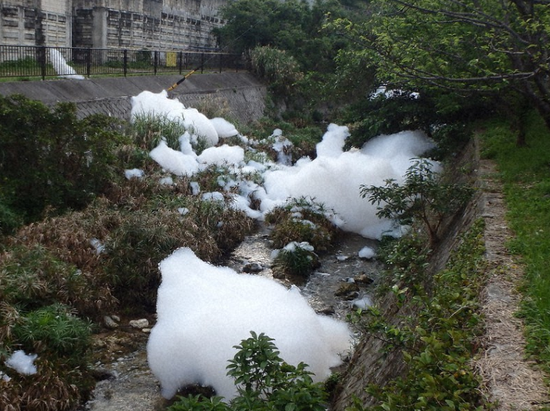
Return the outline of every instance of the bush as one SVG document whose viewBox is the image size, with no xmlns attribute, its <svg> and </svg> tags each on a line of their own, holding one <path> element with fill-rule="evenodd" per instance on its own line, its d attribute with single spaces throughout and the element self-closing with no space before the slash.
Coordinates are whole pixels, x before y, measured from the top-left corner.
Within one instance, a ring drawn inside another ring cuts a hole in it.
<svg viewBox="0 0 550 411">
<path fill-rule="evenodd" d="M 10 379 L 0 378 L 0 410 L 42 410 L 46 409 L 65 410 L 74 409 L 83 399 L 88 397 L 93 385 L 93 379 L 87 367 L 91 347 L 90 324 L 74 315 L 69 307 L 62 304 L 53 304 L 22 314 L 15 314 L 13 306 L 11 310 L 11 332 L 3 335 L 3 339 L 0 344 L 0 372 L 8 375 Z M 38 372 L 30 376 L 20 374 L 4 366 L 4 360 L 11 350 L 10 347 L 21 347 L 26 353 L 36 353 L 39 357 L 34 361 Z M 10 312 L 4 304 L 2 314 Z"/>
<path fill-rule="evenodd" d="M 3 301 L 13 305 L 17 305 L 20 309 L 29 310 L 57 302 L 65 304 L 71 304 L 80 298 L 85 293 L 86 285 L 85 279 L 76 267 L 57 258 L 42 246 L 36 245 L 30 247 L 18 246 L 10 248 L 3 254 L 0 264 L 0 295 Z"/>
<path fill-rule="evenodd" d="M 181 122 L 176 121 L 169 119 L 165 114 L 164 116 L 151 114 L 139 114 L 134 117 L 130 129 L 134 142 L 139 148 L 151 151 L 164 139 L 168 146 L 176 150 L 180 148 L 179 138 L 185 133 L 186 129 Z"/>
<path fill-rule="evenodd" d="M 340 231 L 331 221 L 335 214 L 325 209 L 324 205 L 316 202 L 312 199 L 306 198 L 299 199 L 294 199 L 284 206 L 277 207 L 266 216 L 266 222 L 270 224 L 276 224 L 270 236 L 275 248 L 281 248 L 291 242 L 307 242 L 313 246 L 317 251 L 322 252 L 329 250 L 339 238 Z"/>
<path fill-rule="evenodd" d="M 275 278 L 283 278 L 287 275 L 291 276 L 306 277 L 316 268 L 320 267 L 319 259 L 312 246 L 306 242 L 299 243 L 291 242 L 281 250 L 278 253 L 273 262 L 273 273 Z"/>
<path fill-rule="evenodd" d="M 160 283 L 160 274 L 158 270 L 158 264 L 176 249 L 185 245 L 190 241 L 191 234 L 186 228 L 182 221 L 178 219 L 178 211 L 170 212 L 165 211 L 156 213 L 144 212 L 136 212 L 131 214 L 112 234 L 106 245 L 106 255 L 105 270 L 110 274 L 113 294 L 127 309 L 144 309 L 151 312 L 155 311 L 157 290 Z"/>
<path fill-rule="evenodd" d="M 27 222 L 35 221 L 41 217 L 47 208 L 60 213 L 69 209 L 82 209 L 99 193 L 105 190 L 114 176 L 113 172 L 116 167 L 114 148 L 124 140 L 117 130 L 118 123 L 110 117 L 99 115 L 90 116 L 80 121 L 76 115 L 76 105 L 68 103 L 59 103 L 53 110 L 39 102 L 30 100 L 20 95 L 13 95 L 9 97 L 0 97 L 0 151 L 3 155 L 0 159 L 0 174 L 3 178 L 1 192 L 3 203 Z"/>
<path fill-rule="evenodd" d="M 430 245 L 433 246 L 439 242 L 439 230 L 446 217 L 456 212 L 466 204 L 473 192 L 472 188 L 464 185 L 454 184 L 444 184 L 441 180 L 441 176 L 433 170 L 433 164 L 428 159 L 416 159 L 405 175 L 405 181 L 402 185 L 391 179 L 387 180 L 385 187 L 369 186 L 361 186 L 361 197 L 368 197 L 370 202 L 379 206 L 377 216 L 395 220 L 404 225 L 411 225 L 415 219 L 422 223 L 429 237 Z"/>
<path fill-rule="evenodd" d="M 106 250 L 104 270 L 107 272 L 114 295 L 126 309 L 153 312 L 156 307 L 156 296 L 161 277 L 157 267 L 160 262 L 178 248 L 186 246 L 194 250 L 198 256 L 206 261 L 214 262 L 238 244 L 252 228 L 252 221 L 240 211 L 227 208 L 223 202 L 203 201 L 196 196 L 189 199 L 180 199 L 180 207 L 188 208 L 189 212 L 184 216 L 179 213 L 175 205 L 169 206 L 159 203 L 160 199 L 156 198 L 152 202 L 126 216 L 122 224 L 113 231 L 105 244 Z M 175 201 L 168 196 L 166 201 Z M 149 208 L 154 203 L 156 207 Z"/>
<path fill-rule="evenodd" d="M 72 366 L 85 365 L 85 358 L 91 346 L 91 333 L 90 324 L 75 316 L 68 307 L 61 304 L 53 304 L 28 313 L 22 316 L 21 320 L 13 329 L 14 339 L 20 343 L 26 352 L 48 353 L 50 357 L 64 357 L 66 363 Z"/>
<path fill-rule="evenodd" d="M 181 398 L 174 404 L 167 409 L 170 411 L 189 411 L 204 410 L 215 411 L 238 410 L 265 410 L 296 411 L 300 410 L 321 411 L 326 410 L 326 394 L 321 383 L 313 383 L 311 376 L 306 364 L 301 363 L 296 366 L 291 365 L 284 362 L 272 339 L 265 335 L 251 332 L 252 337 L 242 341 L 240 345 L 235 347 L 238 351 L 233 360 L 229 360 L 228 375 L 234 378 L 238 391 L 238 396 L 225 404 L 220 397 L 206 398 L 200 396 Z"/>
<path fill-rule="evenodd" d="M 451 257 L 445 269 L 430 278 L 424 278 L 424 287 L 417 287 L 414 293 L 406 293 L 398 287 L 394 288 L 398 306 L 405 307 L 409 314 L 400 316 L 397 325 L 386 319 L 378 309 L 372 308 L 362 314 L 368 315 L 364 329 L 384 341 L 384 350 L 397 350 L 401 352 L 407 367 L 403 374 L 384 385 L 375 383 L 366 387 L 366 392 L 377 401 L 377 405 L 365 408 L 358 402 L 349 407 L 349 411 L 386 410 L 402 409 L 413 410 L 468 410 L 493 409 L 481 393 L 481 379 L 472 366 L 472 357 L 476 355 L 479 342 L 477 338 L 483 332 L 479 308 L 478 297 L 484 278 L 483 220 L 478 220 L 467 233 L 461 237 L 461 244 Z"/>
<path fill-rule="evenodd" d="M 281 96 L 288 94 L 292 91 L 294 84 L 303 78 L 303 74 L 300 72 L 299 65 L 295 58 L 283 50 L 276 49 L 269 46 L 261 46 L 253 49 L 250 53 L 252 67 L 252 71 L 258 76 L 268 82 L 272 90 L 276 95 Z"/>
<path fill-rule="evenodd" d="M 3 202 L 0 197 L 0 238 L 3 234 L 8 235 L 14 233 L 15 229 L 22 225 L 23 221 L 22 216 L 17 214 L 13 209 Z"/>
</svg>

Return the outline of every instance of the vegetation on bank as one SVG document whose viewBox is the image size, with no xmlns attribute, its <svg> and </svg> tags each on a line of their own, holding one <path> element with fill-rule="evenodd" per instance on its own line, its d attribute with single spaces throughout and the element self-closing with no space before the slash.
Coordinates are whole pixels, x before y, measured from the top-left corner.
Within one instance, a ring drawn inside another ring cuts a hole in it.
<svg viewBox="0 0 550 411">
<path fill-rule="evenodd" d="M 93 116 L 79 121 L 74 104 L 61 104 L 52 109 L 18 95 L 0 100 L 2 127 L 0 168 L 2 177 L 0 191 L 0 409 L 39 409 L 72 410 L 87 399 L 95 383 L 90 365 L 92 358 L 92 333 L 101 330 L 103 316 L 115 313 L 139 315 L 154 312 L 160 277 L 157 264 L 177 248 L 187 246 L 205 261 L 215 262 L 241 242 L 255 224 L 241 212 L 193 194 L 189 178 L 181 177 L 169 185 L 161 183 L 162 171 L 148 156 L 151 147 L 169 128 L 163 119 L 144 119 L 134 127 L 105 116 Z M 4 362 L 17 350 L 36 355 L 37 374 L 25 375 L 11 370 Z M 217 188 L 217 178 L 224 170 L 209 168 L 193 178 L 205 189 Z M 147 178 L 126 178 L 124 170 L 137 166 L 146 172 Z"/>
<path fill-rule="evenodd" d="M 347 146 L 359 147 L 375 135 L 420 128 L 439 143 L 431 158 L 442 160 L 457 153 L 472 133 L 472 124 L 484 124 L 484 155 L 498 161 L 510 209 L 509 218 L 516 235 L 509 249 L 522 257 L 527 269 L 522 311 L 529 337 L 529 351 L 548 371 L 550 362 L 549 274 L 546 266 L 548 245 L 548 127 L 530 108 L 536 108 L 548 124 L 545 88 L 549 71 L 540 59 L 548 41 L 548 11 L 540 4 L 518 1 L 501 10 L 465 0 L 449 11 L 444 2 L 358 1 L 314 3 L 238 0 L 225 11 L 228 25 L 218 33 L 221 43 L 240 47 L 251 57 L 252 71 L 270 83 L 272 117 L 240 130 L 260 141 L 255 157 L 274 156 L 267 137 L 276 126 L 294 143 L 294 159 L 312 154 L 327 120 L 349 125 L 352 134 Z M 188 246 L 203 260 L 216 262 L 251 230 L 254 223 L 242 213 L 193 196 L 189 178 L 177 178 L 171 186 L 159 183 L 162 175 L 147 153 L 164 137 L 176 148 L 180 130 L 160 119 L 142 118 L 131 127 L 101 115 L 79 120 L 72 104 L 62 104 L 52 110 L 20 97 L 0 99 L 0 337 L 0 409 L 73 409 L 89 395 L 93 382 L 88 365 L 91 349 L 90 338 L 103 314 L 119 310 L 130 313 L 152 312 L 159 282 L 157 263 L 176 247 Z M 463 240 L 463 244 L 444 271 L 427 279 L 428 247 L 439 240 L 435 234 L 428 240 L 417 230 L 398 241 L 386 240 L 380 257 L 389 265 L 385 283 L 399 306 L 409 305 L 415 313 L 396 327 L 374 309 L 353 319 L 390 342 L 387 348 L 402 351 L 408 373 L 384 386 L 365 387 L 380 403 L 373 409 L 459 409 L 490 408 L 479 394 L 479 380 L 467 363 L 475 351 L 475 337 L 480 329 L 476 293 L 483 279 L 479 222 Z M 312 224 L 293 222 L 293 209 L 276 209 L 270 217 L 277 226 L 272 240 L 308 251 L 309 242 L 327 250 L 338 236 L 320 204 L 295 204 Z M 374 203 L 402 196 L 383 212 L 414 225 L 421 219 L 429 233 L 441 215 L 412 216 L 404 205 L 415 203 L 415 193 L 436 197 L 449 207 L 445 185 L 398 187 L 390 183 L 380 189 L 362 188 Z M 276 384 L 304 383 L 307 392 L 319 393 L 319 386 L 308 385 L 307 368 L 289 369 L 266 335 L 241 343 L 249 351 L 232 363 L 234 376 L 243 377 L 246 357 L 258 349 L 269 357 Z M 3 362 L 16 348 L 38 354 L 39 375 L 15 375 Z M 283 255 L 279 266 L 288 273 L 306 276 L 315 262 L 314 254 Z M 226 169 L 213 167 L 194 177 L 206 189 L 214 189 Z M 150 178 L 125 180 L 124 168 L 142 168 Z M 258 401 L 257 387 L 244 385 L 244 400 Z M 410 186 L 434 182 L 411 170 Z M 508 20 L 514 24 L 486 32 L 489 23 Z M 452 26 L 433 18 L 439 9 L 444 17 L 457 17 Z M 323 393 L 304 400 L 316 404 L 327 399 Z M 382 84 L 391 95 L 372 93 Z M 282 409 L 279 397 L 268 409 Z M 226 409 L 213 399 L 214 409 Z M 476 15 L 475 24 L 463 18 Z M 356 402 L 353 409 L 362 410 L 364 405 Z M 447 30 L 436 30 L 441 22 Z M 292 397 L 299 392 L 283 391 Z M 474 37 L 479 47 L 470 46 Z"/>
<path fill-rule="evenodd" d="M 484 329 L 479 310 L 479 291 L 484 282 L 484 266 L 483 223 L 480 219 L 462 238 L 460 247 L 453 252 L 445 269 L 432 276 L 427 275 L 428 252 L 425 241 L 413 234 L 384 245 L 382 251 L 389 270 L 384 280 L 387 289 L 391 290 L 396 305 L 409 315 L 389 319 L 380 309 L 374 307 L 352 316 L 352 321 L 361 325 L 367 333 L 371 333 L 384 341 L 384 351 L 400 351 L 406 365 L 404 374 L 388 382 L 373 383 L 365 389 L 375 400 L 375 406 L 365 407 L 358 400 L 349 407 L 350 411 L 409 409 L 434 410 L 478 410 L 491 408 L 482 394 L 482 381 L 472 366 L 471 360 L 476 353 L 477 339 Z"/>
</svg>

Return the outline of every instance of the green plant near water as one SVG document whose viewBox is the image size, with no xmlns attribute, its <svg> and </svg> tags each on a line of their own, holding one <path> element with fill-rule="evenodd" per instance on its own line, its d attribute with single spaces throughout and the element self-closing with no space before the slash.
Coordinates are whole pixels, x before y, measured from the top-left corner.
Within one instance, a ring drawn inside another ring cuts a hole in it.
<svg viewBox="0 0 550 411">
<path fill-rule="evenodd" d="M 85 357 L 91 347 L 91 327 L 89 323 L 75 316 L 69 307 L 56 303 L 30 312 L 24 315 L 13 330 L 14 338 L 29 352 L 48 352 L 56 357 L 61 356 L 76 366 L 85 364 Z"/>
<path fill-rule="evenodd" d="M 440 174 L 434 171 L 432 162 L 426 159 L 416 159 L 405 174 L 405 180 L 403 184 L 399 184 L 393 179 L 386 180 L 385 186 L 368 186 L 362 185 L 360 191 L 362 197 L 367 197 L 372 204 L 378 204 L 377 216 L 381 218 L 393 219 L 402 225 L 411 225 L 415 220 L 421 221 L 429 237 L 430 245 L 435 246 L 439 241 L 439 231 L 445 219 L 463 207 L 471 197 L 473 190 L 469 186 L 457 184 L 450 184 L 443 182 Z"/>
<path fill-rule="evenodd" d="M 307 365 L 303 363 L 294 366 L 284 362 L 272 339 L 264 334 L 257 334 L 251 331 L 251 337 L 241 341 L 241 344 L 235 347 L 238 351 L 227 367 L 229 376 L 234 378 L 238 393 L 237 397 L 226 403 L 219 397 L 206 398 L 201 396 L 193 396 L 179 399 L 176 403 L 169 407 L 167 411 L 197 411 L 262 410 L 285 411 L 297 411 L 301 410 L 322 411 L 326 410 L 326 402 L 327 396 L 322 384 L 313 382 L 311 374 L 307 369 Z"/>
<path fill-rule="evenodd" d="M 297 199 L 293 199 L 286 204 L 282 206 L 277 207 L 266 216 L 266 222 L 274 225 L 273 230 L 270 235 L 274 248 L 281 248 L 291 242 L 308 242 L 319 252 L 327 251 L 337 241 L 340 231 L 332 221 L 335 217 L 334 212 L 330 211 L 321 203 L 317 202 L 311 198 L 302 197 Z"/>
<path fill-rule="evenodd" d="M 394 289 L 399 306 L 407 305 L 418 315 L 403 317 L 398 325 L 387 321 L 379 310 L 373 308 L 356 316 L 355 320 L 362 322 L 365 329 L 386 341 L 386 350 L 400 350 L 407 366 L 405 374 L 383 386 L 372 384 L 365 390 L 378 401 L 378 405 L 366 408 L 357 401 L 348 410 L 353 411 L 411 409 L 433 410 L 478 410 L 491 408 L 480 393 L 481 383 L 480 378 L 472 368 L 471 361 L 476 352 L 476 338 L 482 331 L 477 297 L 484 278 L 483 220 L 479 220 L 461 239 L 462 243 L 452 256 L 445 269 L 433 277 L 432 284 L 424 288 L 419 288 L 413 293 L 402 293 L 398 287 Z"/>
<path fill-rule="evenodd" d="M 128 131 L 137 146 L 137 148 L 148 152 L 154 149 L 161 141 L 165 142 L 167 146 L 175 150 L 180 150 L 180 137 L 188 132 L 190 137 L 194 135 L 196 131 L 194 127 L 189 127 L 184 125 L 183 118 L 180 120 L 170 118 L 166 115 L 163 115 L 147 113 L 148 114 L 138 114 L 134 116 Z M 199 154 L 209 145 L 207 140 L 202 136 L 198 135 L 195 140 L 193 137 L 190 142 L 195 152 Z"/>
<path fill-rule="evenodd" d="M 3 315 L 11 317 L 10 333 L 2 335 L 6 330 L 5 320 L 0 321 L 0 336 L 4 337 L 0 343 L 0 373 L 7 375 L 10 379 L 1 379 L 0 384 L 0 408 L 5 410 L 18 409 L 38 410 L 43 409 L 70 410 L 77 406 L 82 399 L 87 397 L 93 385 L 93 379 L 87 367 L 90 356 L 91 344 L 91 328 L 89 323 L 74 315 L 70 308 L 62 304 L 55 303 L 29 312 L 22 312 L 17 315 L 7 307 L 0 305 Z M 38 374 L 30 376 L 23 375 L 5 366 L 4 361 L 14 349 L 9 347 L 18 347 L 28 353 L 34 353 L 38 356 L 35 362 Z"/>
<path fill-rule="evenodd" d="M 306 242 L 299 243 L 295 242 L 291 242 L 279 251 L 273 262 L 273 275 L 277 278 L 283 278 L 287 275 L 291 276 L 306 277 L 316 268 L 320 266 L 319 259 L 312 246 Z"/>
<path fill-rule="evenodd" d="M 56 257 L 44 247 L 39 244 L 32 247 L 16 246 L 3 253 L 0 265 L 0 297 L 5 303 L 16 306 L 22 310 L 30 310 L 41 306 L 58 302 L 65 304 L 72 304 L 79 300 L 87 290 L 88 285 L 85 276 L 80 275 L 78 268 Z"/>
<path fill-rule="evenodd" d="M 381 293 L 390 290 L 400 289 L 401 293 L 406 290 L 410 290 L 414 293 L 420 286 L 421 289 L 426 278 L 426 271 L 429 265 L 429 250 L 426 246 L 426 238 L 413 229 L 411 232 L 401 238 L 387 237 L 383 237 L 377 252 L 378 258 L 385 263 L 386 267 L 385 274 L 376 292 Z"/>
<path fill-rule="evenodd" d="M 286 93 L 291 93 L 293 88 L 294 84 L 303 78 L 303 74 L 300 70 L 299 64 L 293 56 L 285 51 L 269 46 L 260 46 L 251 50 L 250 55 L 252 71 L 261 78 L 269 82 L 269 86 L 272 91 L 278 95 L 282 96 Z"/>
</svg>

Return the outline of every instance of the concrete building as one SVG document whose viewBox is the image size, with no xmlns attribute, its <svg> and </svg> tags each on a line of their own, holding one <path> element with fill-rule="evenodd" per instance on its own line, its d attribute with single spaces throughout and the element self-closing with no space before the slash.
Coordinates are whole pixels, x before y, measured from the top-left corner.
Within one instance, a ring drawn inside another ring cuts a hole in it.
<svg viewBox="0 0 550 411">
<path fill-rule="evenodd" d="M 223 24 L 218 12 L 227 0 L 8 0 L 0 2 L 0 45 L 42 46 L 57 47 L 112 48 L 175 50 L 210 48 L 215 47 L 215 40 L 211 33 L 213 29 Z"/>
</svg>

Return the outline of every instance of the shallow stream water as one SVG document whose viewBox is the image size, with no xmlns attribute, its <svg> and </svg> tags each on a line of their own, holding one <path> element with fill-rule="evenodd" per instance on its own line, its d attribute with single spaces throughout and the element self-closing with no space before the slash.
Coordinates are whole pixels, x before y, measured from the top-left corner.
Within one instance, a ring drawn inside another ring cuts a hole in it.
<svg viewBox="0 0 550 411">
<path fill-rule="evenodd" d="M 128 320 L 122 319 L 118 329 L 98 336 L 95 349 L 102 354 L 95 367 L 102 376 L 102 380 L 98 382 L 91 400 L 86 403 L 84 410 L 105 411 L 153 411 L 165 409 L 170 403 L 161 397 L 158 382 L 149 370 L 146 354 L 147 333 L 127 326 Z M 304 284 L 296 284 L 316 312 L 333 316 L 342 320 L 353 310 L 355 300 L 360 304 L 368 300 L 373 286 L 378 279 L 381 266 L 376 261 L 359 258 L 359 251 L 366 246 L 376 249 L 376 242 L 353 234 L 346 234 L 336 248 L 331 252 L 320 256 L 320 267 L 313 272 Z M 223 264 L 232 268 L 239 272 L 247 272 L 273 278 L 271 251 L 268 228 L 262 228 L 244 240 Z M 278 280 L 288 286 L 292 284 L 290 280 Z"/>
</svg>

